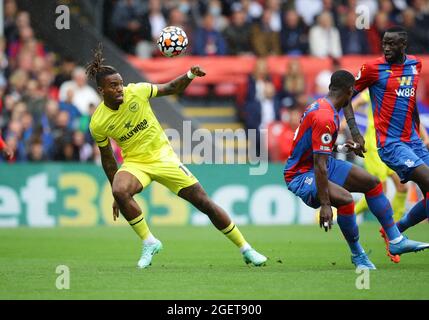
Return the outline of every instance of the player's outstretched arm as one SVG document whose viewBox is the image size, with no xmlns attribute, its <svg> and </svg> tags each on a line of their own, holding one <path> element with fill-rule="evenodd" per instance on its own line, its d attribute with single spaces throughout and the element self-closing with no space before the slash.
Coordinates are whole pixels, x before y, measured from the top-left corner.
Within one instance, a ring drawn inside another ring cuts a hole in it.
<svg viewBox="0 0 429 320">
<path fill-rule="evenodd" d="M 202 77 L 206 75 L 205 71 L 198 66 L 192 66 L 190 70 L 186 73 L 171 81 L 165 84 L 157 84 L 158 89 L 157 96 L 158 97 L 175 94 L 181 94 L 187 87 L 192 81 L 196 77 Z"/>
<path fill-rule="evenodd" d="M 116 160 L 113 154 L 113 150 L 112 150 L 110 142 L 106 145 L 107 146 L 101 147 L 99 145 L 99 148 L 101 156 L 101 160 L 103 169 L 111 185 L 113 184 L 113 180 L 118 168 Z"/>
<path fill-rule="evenodd" d="M 319 220 L 319 224 L 321 228 L 325 228 L 325 232 L 332 228 L 333 220 L 333 215 L 330 201 L 328 176 L 327 169 L 327 161 L 329 157 L 329 154 L 314 153 L 314 169 L 317 189 L 319 201 L 321 205 Z"/>
</svg>

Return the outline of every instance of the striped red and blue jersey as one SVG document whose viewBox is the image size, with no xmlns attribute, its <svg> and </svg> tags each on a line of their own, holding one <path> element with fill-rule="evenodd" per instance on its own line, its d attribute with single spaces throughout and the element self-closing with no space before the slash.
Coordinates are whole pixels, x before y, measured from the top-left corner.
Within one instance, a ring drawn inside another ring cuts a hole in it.
<svg viewBox="0 0 429 320">
<path fill-rule="evenodd" d="M 419 116 L 416 101 L 416 92 L 422 67 L 421 60 L 411 55 L 407 55 L 404 64 L 389 64 L 383 56 L 379 58 L 364 64 L 356 76 L 355 93 L 359 92 L 368 87 L 370 95 L 374 118 L 374 123 L 376 131 L 377 145 L 380 149 L 390 143 L 399 141 L 406 142 L 414 141 L 419 139 Z"/>
<path fill-rule="evenodd" d="M 301 119 L 300 124 L 295 133 L 290 156 L 287 161 L 284 168 L 284 177 L 286 182 L 290 182 L 293 178 L 301 174 L 309 171 L 313 169 L 313 153 L 331 154 L 336 140 L 339 127 L 339 116 L 331 101 L 327 97 L 319 99 L 307 107 Z"/>
</svg>

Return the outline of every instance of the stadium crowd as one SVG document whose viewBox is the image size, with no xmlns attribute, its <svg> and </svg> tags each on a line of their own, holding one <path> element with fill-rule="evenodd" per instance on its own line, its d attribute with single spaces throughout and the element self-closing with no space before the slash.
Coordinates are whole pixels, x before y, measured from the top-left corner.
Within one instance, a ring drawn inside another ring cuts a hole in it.
<svg viewBox="0 0 429 320">
<path fill-rule="evenodd" d="M 395 24 L 402 24 L 409 32 L 409 53 L 423 54 L 429 52 L 429 35 L 427 31 L 429 24 L 429 2 L 425 0 L 202 0 L 198 1 L 192 0 L 111 0 L 106 18 L 110 23 L 106 32 L 125 52 L 148 58 L 159 54 L 154 45 L 161 31 L 165 26 L 172 25 L 183 27 L 190 39 L 190 52 L 195 55 L 209 56 L 214 55 L 234 55 L 253 54 L 259 56 L 288 54 L 293 55 L 309 54 L 321 57 L 331 56 L 337 58 L 343 55 L 354 54 L 381 54 L 380 40 L 384 30 Z M 369 14 L 369 21 L 363 21 L 355 11 L 360 4 L 369 10 L 361 12 Z"/>
<path fill-rule="evenodd" d="M 349 54 L 381 54 L 380 40 L 384 30 L 393 24 L 402 23 L 409 31 L 410 53 L 429 53 L 429 0 L 287 0 L 257 0 L 206 0 L 202 1 L 182 0 L 115 0 L 107 0 L 107 5 L 112 9 L 106 11 L 107 29 L 103 30 L 127 53 L 135 54 L 141 57 L 158 56 L 154 41 L 164 26 L 171 25 L 182 26 L 187 32 L 191 45 L 189 52 L 195 55 L 254 55 L 259 57 L 253 73 L 249 77 L 246 101 L 240 107 L 243 111 L 241 119 L 247 128 L 268 128 L 273 142 L 269 147 L 271 159 L 281 161 L 287 158 L 293 135 L 305 106 L 311 99 L 325 94 L 328 86 L 330 74 L 340 67 L 337 58 Z M 29 13 L 18 10 L 16 0 L 4 0 L 4 35 L 0 40 L 0 127 L 2 137 L 16 152 L 11 162 L 32 161 L 100 161 L 98 152 L 88 131 L 89 120 L 100 100 L 94 88 L 88 84 L 84 69 L 68 57 L 60 57 L 47 50 L 43 43 L 35 37 Z M 299 62 L 293 59 L 289 63 L 285 77 L 281 79 L 273 79 L 267 72 L 265 57 L 270 54 L 295 56 L 308 54 L 323 57 L 332 57 L 332 69 L 322 71 L 316 78 L 313 95 L 309 97 Z M 370 30 L 357 30 L 355 24 L 356 18 L 355 7 L 360 4 L 366 4 L 371 14 Z M 115 147 L 116 154 L 120 156 L 119 150 Z"/>
</svg>

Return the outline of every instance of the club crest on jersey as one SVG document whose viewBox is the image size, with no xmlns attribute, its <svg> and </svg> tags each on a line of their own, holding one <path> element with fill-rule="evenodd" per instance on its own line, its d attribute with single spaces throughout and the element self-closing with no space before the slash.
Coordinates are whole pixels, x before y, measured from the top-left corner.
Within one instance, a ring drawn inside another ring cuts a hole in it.
<svg viewBox="0 0 429 320">
<path fill-rule="evenodd" d="M 332 142 L 332 135 L 328 133 L 324 133 L 321 137 L 321 139 L 322 143 L 326 145 Z"/>
<path fill-rule="evenodd" d="M 129 110 L 132 112 L 136 112 L 138 110 L 139 106 L 137 102 L 134 102 L 129 105 Z"/>
<path fill-rule="evenodd" d="M 359 70 L 359 71 L 355 78 L 356 81 L 360 79 L 361 77 L 361 70 Z"/>
<path fill-rule="evenodd" d="M 312 184 L 314 179 L 311 177 L 306 177 L 304 183 L 310 185 Z"/>
<path fill-rule="evenodd" d="M 406 166 L 410 168 L 414 166 L 415 162 L 409 159 L 407 159 L 404 163 Z"/>
<path fill-rule="evenodd" d="M 418 73 L 417 69 L 415 65 L 412 65 L 411 68 L 413 75 L 417 75 Z"/>
</svg>

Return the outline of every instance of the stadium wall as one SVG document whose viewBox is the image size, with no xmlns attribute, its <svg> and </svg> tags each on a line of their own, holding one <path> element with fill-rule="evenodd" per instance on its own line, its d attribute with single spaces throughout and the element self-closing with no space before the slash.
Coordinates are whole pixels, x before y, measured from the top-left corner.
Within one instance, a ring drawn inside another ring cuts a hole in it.
<svg viewBox="0 0 429 320">
<path fill-rule="evenodd" d="M 16 227 L 20 226 L 41 227 L 115 225 L 127 225 L 126 221 L 122 218 L 114 223 L 112 217 L 112 200 L 111 189 L 101 167 L 91 164 L 47 164 L 13 164 L 0 166 L 0 227 Z M 280 224 L 309 224 L 317 222 L 314 210 L 303 204 L 301 200 L 288 191 L 284 183 L 282 174 L 283 166 L 279 164 L 270 164 L 268 172 L 261 176 L 251 176 L 249 173 L 250 165 L 189 165 L 188 167 L 198 178 L 210 196 L 229 213 L 237 224 L 275 225 Z M 148 189 L 135 197 L 152 225 L 208 225 L 209 220 L 185 201 L 176 196 L 163 186 L 154 181 Z"/>
</svg>

